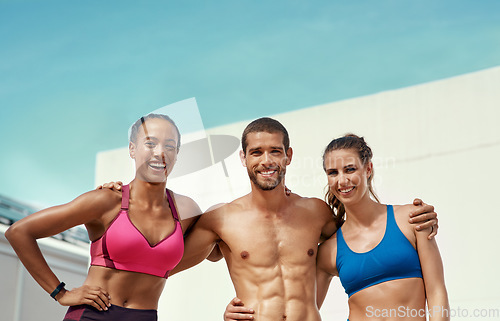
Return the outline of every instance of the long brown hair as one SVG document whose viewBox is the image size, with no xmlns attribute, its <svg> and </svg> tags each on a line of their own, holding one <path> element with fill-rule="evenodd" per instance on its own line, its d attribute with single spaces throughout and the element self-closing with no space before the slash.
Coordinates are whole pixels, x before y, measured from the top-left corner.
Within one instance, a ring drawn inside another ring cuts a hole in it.
<svg viewBox="0 0 500 321">
<path fill-rule="evenodd" d="M 354 134 L 347 134 L 342 137 L 332 140 L 326 148 L 323 154 L 323 167 L 326 172 L 325 163 L 325 158 L 328 153 L 335 150 L 353 149 L 353 150 L 357 151 L 359 157 L 363 164 L 366 165 L 370 162 L 373 156 L 372 150 L 366 143 L 363 137 L 360 137 Z M 327 184 L 327 191 L 325 196 L 325 200 L 333 210 L 334 214 L 334 219 L 338 228 L 342 225 L 345 219 L 345 209 L 343 204 L 336 197 Z M 373 169 L 368 181 L 368 188 L 370 193 L 375 200 L 380 203 L 379 199 L 375 193 L 372 185 L 373 175 Z"/>
</svg>

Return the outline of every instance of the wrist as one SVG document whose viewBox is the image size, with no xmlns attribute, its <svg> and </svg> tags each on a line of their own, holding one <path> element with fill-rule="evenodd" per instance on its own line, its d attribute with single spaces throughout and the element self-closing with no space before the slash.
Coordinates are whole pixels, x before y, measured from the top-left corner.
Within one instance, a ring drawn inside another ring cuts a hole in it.
<svg viewBox="0 0 500 321">
<path fill-rule="evenodd" d="M 64 281 L 63 283 L 62 281 L 54 290 L 50 295 L 54 300 L 58 301 L 58 298 L 62 297 L 66 291 L 64 287 L 65 285 Z"/>
<path fill-rule="evenodd" d="M 60 299 L 64 296 L 67 291 L 64 287 L 55 297 L 54 299 L 59 302 Z"/>
</svg>

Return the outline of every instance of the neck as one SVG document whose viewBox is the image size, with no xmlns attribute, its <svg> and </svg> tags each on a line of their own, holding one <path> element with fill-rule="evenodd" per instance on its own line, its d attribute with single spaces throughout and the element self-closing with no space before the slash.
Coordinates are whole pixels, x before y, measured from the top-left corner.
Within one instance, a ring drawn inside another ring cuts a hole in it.
<svg viewBox="0 0 500 321">
<path fill-rule="evenodd" d="M 130 187 L 131 199 L 133 195 L 133 197 L 136 201 L 140 200 L 141 201 L 152 205 L 153 206 L 164 203 L 165 196 L 166 182 L 156 183 L 152 183 L 141 180 L 136 177 L 129 185 Z"/>
<path fill-rule="evenodd" d="M 289 196 L 286 195 L 284 183 L 283 182 L 271 190 L 263 190 L 257 187 L 252 182 L 252 191 L 250 194 L 252 205 L 267 211 L 275 212 L 279 212 L 285 205 Z"/>
<path fill-rule="evenodd" d="M 347 216 L 346 223 L 362 226 L 370 226 L 378 216 L 383 207 L 385 208 L 385 205 L 379 203 L 370 198 L 368 192 L 360 201 L 353 204 L 344 204 Z"/>
</svg>

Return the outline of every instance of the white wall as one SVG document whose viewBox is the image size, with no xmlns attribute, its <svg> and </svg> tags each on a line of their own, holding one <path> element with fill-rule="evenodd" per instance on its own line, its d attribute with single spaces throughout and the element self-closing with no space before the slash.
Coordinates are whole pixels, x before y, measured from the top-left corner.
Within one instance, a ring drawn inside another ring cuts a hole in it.
<svg viewBox="0 0 500 321">
<path fill-rule="evenodd" d="M 1 274 L 0 283 L 0 320 L 5 321 L 47 321 L 62 320 L 67 309 L 56 302 L 34 281 L 22 265 L 4 235 L 7 226 L 0 224 L 0 270 Z M 57 276 L 67 284 L 67 288 L 77 287 L 82 284 L 87 274 L 88 260 L 88 247 L 83 247 L 50 238 L 37 241 L 47 261 Z"/>
<path fill-rule="evenodd" d="M 287 185 L 298 194 L 323 198 L 326 181 L 321 165 L 322 151 L 331 139 L 349 132 L 364 136 L 374 152 L 376 190 L 384 203 L 407 203 L 418 197 L 435 206 L 439 215 L 440 226 L 438 239 L 445 266 L 445 274 L 452 311 L 459 314 L 460 320 L 478 320 L 471 317 L 475 309 L 485 308 L 500 311 L 497 272 L 500 261 L 498 251 L 494 246 L 496 230 L 500 224 L 500 217 L 494 201 L 499 191 L 500 172 L 496 168 L 496 161 L 500 156 L 500 90 L 500 67 L 406 88 L 309 108 L 272 116 L 282 122 L 289 131 L 294 154 L 292 163 L 287 172 Z M 159 311 L 160 320 L 220 320 L 225 306 L 234 294 L 224 262 L 213 263 L 205 262 L 168 280 Z M 225 162 L 230 177 L 226 178 L 220 165 L 168 181 L 169 188 L 192 197 L 205 209 L 212 204 L 233 199 L 249 191 L 248 179 L 235 151 Z M 119 179 L 126 181 L 132 179 L 133 171 L 125 149 L 98 154 L 96 184 Z M 345 319 L 347 315 L 346 298 L 339 282 L 335 279 L 321 312 L 324 320 Z M 224 134 L 239 137 L 248 122 L 244 121 L 208 130 L 208 134 Z M 499 315 L 481 320 L 500 320 Z"/>
</svg>

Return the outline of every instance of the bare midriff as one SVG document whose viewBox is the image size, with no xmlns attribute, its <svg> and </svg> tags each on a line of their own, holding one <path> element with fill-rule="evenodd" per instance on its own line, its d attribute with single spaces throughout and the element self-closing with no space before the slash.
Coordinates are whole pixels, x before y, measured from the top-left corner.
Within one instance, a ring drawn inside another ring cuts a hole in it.
<svg viewBox="0 0 500 321">
<path fill-rule="evenodd" d="M 403 320 L 426 320 L 425 299 L 425 290 L 422 278 L 408 278 L 389 281 L 375 285 L 360 291 L 352 295 L 349 299 L 349 321 L 364 320 L 382 321 Z"/>
<path fill-rule="evenodd" d="M 91 266 L 87 277 L 84 284 L 90 285 L 99 286 L 107 291 L 111 298 L 110 303 L 118 306 L 136 309 L 158 309 L 158 301 L 165 284 L 166 279 L 147 274 L 118 270 L 110 268 L 98 266 Z"/>
</svg>

